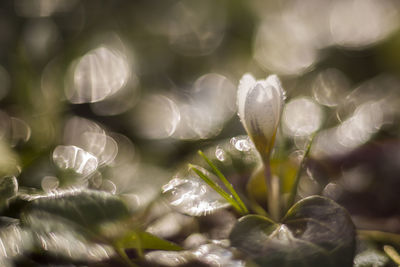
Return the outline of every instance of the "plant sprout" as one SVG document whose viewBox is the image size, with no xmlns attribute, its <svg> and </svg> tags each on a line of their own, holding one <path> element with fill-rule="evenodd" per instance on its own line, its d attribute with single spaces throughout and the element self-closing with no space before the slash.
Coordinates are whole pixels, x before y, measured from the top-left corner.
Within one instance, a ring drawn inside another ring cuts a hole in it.
<svg viewBox="0 0 400 267">
<path fill-rule="evenodd" d="M 238 115 L 245 129 L 261 156 L 265 171 L 265 179 L 267 190 L 269 212 L 275 220 L 279 220 L 280 204 L 279 187 L 273 185 L 269 162 L 272 149 L 274 145 L 275 138 L 283 107 L 285 94 L 280 81 L 276 75 L 270 75 L 264 80 L 257 80 L 250 74 L 245 74 L 240 81 L 237 96 Z"/>
<path fill-rule="evenodd" d="M 348 214 L 345 209 L 332 200 L 318 196 L 313 196 L 305 198 L 294 204 L 301 172 L 304 167 L 304 160 L 310 152 L 311 142 L 307 146 L 305 153 L 293 182 L 288 201 L 288 211 L 282 218 L 281 213 L 281 203 L 282 195 L 279 178 L 271 175 L 271 155 L 284 103 L 285 94 L 279 79 L 276 75 L 269 76 L 264 80 L 256 80 L 249 74 L 245 74 L 240 81 L 237 97 L 238 113 L 243 125 L 259 154 L 264 168 L 264 174 L 267 198 L 268 216 L 255 214 L 246 215 L 250 212 L 231 184 L 217 167 L 200 151 L 198 152 L 223 184 L 229 193 L 224 190 L 216 181 L 211 179 L 201 170 L 190 164 L 189 168 L 195 172 L 198 176 L 225 199 L 242 217 L 237 222 L 230 233 L 229 238 L 231 245 L 243 252 L 251 259 L 261 266 L 317 266 L 321 264 L 329 266 L 351 266 L 354 255 L 355 241 L 355 228 Z M 254 209 L 258 214 L 260 209 Z M 315 133 L 311 137 L 312 142 Z"/>
<path fill-rule="evenodd" d="M 264 80 L 257 80 L 250 74 L 245 74 L 241 79 L 238 87 L 237 96 L 237 102 L 238 114 L 245 129 L 261 157 L 264 169 L 265 183 L 267 190 L 268 206 L 268 210 L 272 219 L 276 221 L 280 219 L 281 200 L 279 180 L 271 176 L 270 159 L 273 147 L 284 104 L 285 96 L 285 92 L 277 75 L 270 75 Z M 239 214 L 243 215 L 249 213 L 247 208 L 231 184 L 216 166 L 205 156 L 203 152 L 199 151 L 198 153 L 206 162 L 228 190 L 230 194 L 224 191 L 219 185 L 198 169 L 190 164 L 189 167 L 191 169 L 212 188 L 228 201 Z M 304 167 L 304 159 L 308 156 L 311 145 L 311 141 L 307 148 L 295 180 L 289 199 L 289 208 L 293 203 L 302 167 Z"/>
</svg>

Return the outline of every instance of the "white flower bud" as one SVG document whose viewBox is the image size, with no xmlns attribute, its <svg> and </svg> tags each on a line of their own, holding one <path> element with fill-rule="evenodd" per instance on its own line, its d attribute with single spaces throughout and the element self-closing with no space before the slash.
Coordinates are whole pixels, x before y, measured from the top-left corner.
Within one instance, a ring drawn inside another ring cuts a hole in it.
<svg viewBox="0 0 400 267">
<path fill-rule="evenodd" d="M 245 74 L 241 79 L 238 87 L 237 98 L 238 114 L 245 129 L 259 152 L 264 159 L 268 158 L 272 149 L 283 106 L 285 93 L 281 85 L 279 78 L 275 75 L 270 75 L 264 80 L 257 80 L 250 74 Z"/>
</svg>

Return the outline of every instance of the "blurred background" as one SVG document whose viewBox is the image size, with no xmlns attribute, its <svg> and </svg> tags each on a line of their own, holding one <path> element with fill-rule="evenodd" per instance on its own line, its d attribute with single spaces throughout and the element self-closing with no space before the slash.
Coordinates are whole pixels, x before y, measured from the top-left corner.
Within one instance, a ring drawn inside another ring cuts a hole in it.
<svg viewBox="0 0 400 267">
<path fill-rule="evenodd" d="M 318 130 L 311 151 L 311 159 L 300 183 L 299 197 L 320 193 L 336 200 L 348 209 L 358 227 L 400 233 L 400 53 L 400 2 L 396 0 L 282 0 L 273 1 L 173 0 L 102 1 L 85 0 L 9 0 L 0 2 L 0 175 L 17 177 L 20 188 L 41 190 L 45 192 L 77 183 L 124 196 L 132 208 L 147 205 L 183 162 L 199 149 L 205 149 L 215 159 L 226 163 L 228 150 L 249 151 L 252 145 L 242 136 L 245 132 L 236 114 L 236 94 L 238 81 L 244 73 L 251 73 L 259 80 L 270 74 L 279 74 L 287 96 L 277 143 L 280 153 L 276 158 L 285 158 L 296 166 L 301 158 L 311 135 Z M 65 171 L 74 170 L 73 175 Z"/>
</svg>

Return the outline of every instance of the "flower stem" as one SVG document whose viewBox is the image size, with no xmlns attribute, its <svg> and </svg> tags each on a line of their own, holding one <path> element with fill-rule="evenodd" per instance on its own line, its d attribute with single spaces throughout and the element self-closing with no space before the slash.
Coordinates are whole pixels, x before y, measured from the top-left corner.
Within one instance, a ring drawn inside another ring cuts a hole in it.
<svg viewBox="0 0 400 267">
<path fill-rule="evenodd" d="M 378 242 L 385 243 L 395 244 L 397 247 L 400 243 L 400 235 L 398 234 L 387 232 L 375 230 L 357 230 L 357 234 L 361 237 L 367 238 Z"/>
<path fill-rule="evenodd" d="M 278 178 L 271 175 L 270 163 L 269 158 L 269 157 L 263 160 L 264 166 L 264 172 L 265 180 L 267 191 L 268 207 L 268 211 L 271 215 L 271 219 L 278 221 L 280 218 L 280 183 Z"/>
</svg>

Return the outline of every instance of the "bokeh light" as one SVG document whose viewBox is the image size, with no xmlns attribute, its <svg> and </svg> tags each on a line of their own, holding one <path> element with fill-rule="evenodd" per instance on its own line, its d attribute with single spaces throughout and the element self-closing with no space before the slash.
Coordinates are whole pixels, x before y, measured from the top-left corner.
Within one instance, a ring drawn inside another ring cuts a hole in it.
<svg viewBox="0 0 400 267">
<path fill-rule="evenodd" d="M 169 137 L 187 140 L 205 139 L 219 134 L 225 122 L 232 117 L 236 110 L 235 100 L 236 98 L 236 90 L 234 86 L 226 77 L 215 73 L 211 73 L 200 77 L 194 83 L 186 95 L 183 96 L 179 94 L 169 97 L 165 95 L 146 95 L 139 104 L 136 111 L 133 116 L 135 125 L 142 136 L 153 139 L 160 139 Z"/>
<path fill-rule="evenodd" d="M 46 176 L 42 178 L 41 185 L 42 189 L 46 192 L 49 192 L 57 189 L 59 185 L 59 180 L 57 177 L 51 176 Z"/>
<path fill-rule="evenodd" d="M 394 4 L 394 1 L 390 1 L 356 0 L 352 0 L 350 1 L 336 1 L 334 2 L 330 16 L 330 22 L 332 38 L 335 43 L 344 47 L 357 48 L 370 45 L 382 40 L 399 27 L 399 7 Z"/>
<path fill-rule="evenodd" d="M 224 76 L 217 74 L 211 73 L 198 78 L 189 92 L 188 101 L 182 101 L 179 106 L 181 117 L 179 125 L 174 134 L 174 137 L 181 139 L 205 139 L 216 135 L 220 132 L 225 121 L 232 117 L 236 110 L 236 89 L 232 83 Z"/>
<path fill-rule="evenodd" d="M 321 59 L 321 49 L 335 45 L 347 48 L 361 49 L 386 39 L 399 28 L 399 4 L 395 1 L 388 0 L 382 1 L 345 0 L 333 1 L 309 1 L 287 0 L 281 5 L 273 6 L 273 4 L 255 5 L 262 19 L 255 36 L 254 47 L 254 58 L 264 69 L 284 75 L 300 75 L 311 70 L 316 63 Z M 275 8 L 277 12 L 270 12 L 271 8 Z"/>
<path fill-rule="evenodd" d="M 311 134 L 320 128 L 323 118 L 323 112 L 320 106 L 311 99 L 303 97 L 301 98 L 294 99 L 287 103 L 284 109 L 282 119 L 284 127 L 284 131 L 291 136 L 306 136 Z"/>
<path fill-rule="evenodd" d="M 275 73 L 286 75 L 294 75 L 303 73 L 311 68 L 315 63 L 318 56 L 318 52 L 311 35 L 313 32 L 299 21 L 291 18 L 278 17 L 265 20 L 258 30 L 254 44 L 254 58 L 264 68 Z"/>
<path fill-rule="evenodd" d="M 33 19 L 26 24 L 23 36 L 23 44 L 29 55 L 36 59 L 41 59 L 45 58 L 53 52 L 55 51 L 58 39 L 60 38 L 58 29 L 56 25 L 52 20 L 48 19 Z"/>
<path fill-rule="evenodd" d="M 47 17 L 57 12 L 66 12 L 70 10 L 77 4 L 78 0 L 57 0 L 53 1 L 45 0 L 35 0 L 31 1 L 27 0 L 15 0 L 14 2 L 15 6 L 15 10 L 18 15 L 28 17 Z"/>
<path fill-rule="evenodd" d="M 314 99 L 320 104 L 325 106 L 332 107 L 337 106 L 343 99 L 346 95 L 348 90 L 350 90 L 350 86 L 349 82 L 347 78 L 343 73 L 336 69 L 327 69 L 320 72 L 316 77 L 312 85 L 312 91 Z"/>
<path fill-rule="evenodd" d="M 191 56 L 196 56 L 205 55 L 211 53 L 219 46 L 223 39 L 226 22 L 224 6 L 219 2 L 208 0 L 203 1 L 186 0 L 178 2 L 168 10 L 168 31 L 167 31 L 169 42 L 172 48 L 178 53 Z"/>
<path fill-rule="evenodd" d="M 178 107 L 176 103 L 171 99 L 166 96 L 160 95 L 149 95 L 142 99 L 142 100 L 137 107 L 138 111 L 134 118 L 137 125 L 140 125 L 139 129 L 139 133 L 145 137 L 157 139 L 170 137 L 175 131 L 180 121 L 180 112 Z"/>
<path fill-rule="evenodd" d="M 31 135 L 31 128 L 26 122 L 21 119 L 13 117 L 7 116 L 9 115 L 1 111 L 0 112 L 0 139 L 3 139 L 9 142 L 11 146 L 15 146 L 22 142 L 26 142 L 30 139 Z"/>
<path fill-rule="evenodd" d="M 71 169 L 77 173 L 86 176 L 90 174 L 96 170 L 98 165 L 97 158 L 91 154 L 78 147 L 74 146 L 57 146 L 53 153 L 53 160 L 57 166 L 61 168 L 66 170 Z"/>
<path fill-rule="evenodd" d="M 124 87 L 130 77 L 130 67 L 126 56 L 120 51 L 104 46 L 99 46 L 99 47 L 90 51 L 76 61 L 71 65 L 70 74 L 71 76 L 66 85 L 66 95 L 69 101 L 76 104 L 83 103 L 91 103 L 100 101 L 116 93 Z"/>
</svg>

